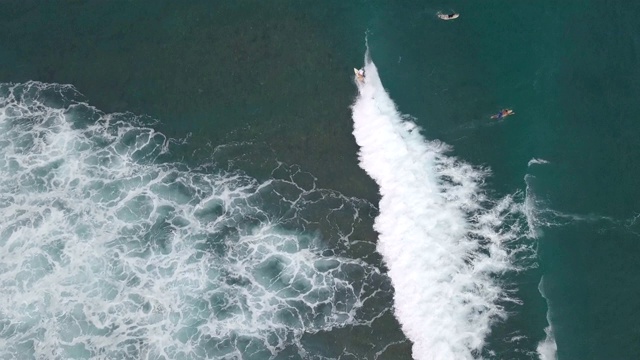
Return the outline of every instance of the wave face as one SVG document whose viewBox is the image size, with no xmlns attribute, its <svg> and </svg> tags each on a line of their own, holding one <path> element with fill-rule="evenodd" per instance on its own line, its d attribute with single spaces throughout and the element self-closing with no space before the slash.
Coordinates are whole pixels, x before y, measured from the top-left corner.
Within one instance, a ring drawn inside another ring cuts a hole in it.
<svg viewBox="0 0 640 360">
<path fill-rule="evenodd" d="M 378 216 L 375 221 L 375 229 L 379 234 L 377 249 L 382 255 L 395 291 L 394 300 L 395 314 L 408 338 L 413 342 L 413 355 L 415 359 L 470 359 L 481 356 L 484 343 L 494 321 L 505 318 L 504 301 L 509 301 L 508 292 L 502 289 L 495 277 L 513 268 L 512 257 L 516 250 L 507 245 L 523 235 L 522 210 L 511 195 L 496 201 L 490 199 L 481 188 L 488 171 L 474 167 L 446 154 L 448 147 L 442 142 L 425 140 L 416 124 L 398 112 L 395 105 L 383 88 L 376 67 L 366 56 L 365 63 L 366 81 L 358 83 L 359 94 L 353 106 L 354 136 L 360 148 L 360 165 L 379 185 L 381 197 Z"/>
<path fill-rule="evenodd" d="M 0 358 L 81 358 L 200 359 L 209 358 L 273 359 L 285 349 L 301 356 L 307 353 L 300 341 L 301 336 L 351 325 L 368 324 L 381 314 L 361 311 L 375 295 L 380 298 L 387 278 L 374 266 L 348 255 L 350 237 L 367 204 L 315 186 L 315 179 L 307 174 L 282 167 L 275 170 L 285 175 L 261 183 L 241 173 L 216 170 L 214 165 L 190 169 L 184 164 L 168 161 L 173 142 L 131 114 L 105 114 L 78 100 L 80 96 L 73 87 L 32 82 L 24 84 L 0 84 L 0 218 L 0 285 L 4 291 L 0 301 Z M 332 229 L 334 236 L 323 239 L 322 229 Z"/>
</svg>

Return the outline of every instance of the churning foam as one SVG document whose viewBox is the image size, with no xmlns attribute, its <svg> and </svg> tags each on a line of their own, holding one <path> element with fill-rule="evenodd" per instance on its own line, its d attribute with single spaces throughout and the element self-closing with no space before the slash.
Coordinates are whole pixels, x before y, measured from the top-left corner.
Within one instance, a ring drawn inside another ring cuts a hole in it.
<svg viewBox="0 0 640 360">
<path fill-rule="evenodd" d="M 511 268 L 510 253 L 505 243 L 518 237 L 521 226 L 508 220 L 514 212 L 520 211 L 510 196 L 494 202 L 486 196 L 481 186 L 488 171 L 474 167 L 445 154 L 448 149 L 445 144 L 435 141 L 426 141 L 416 124 L 407 117 L 400 114 L 383 87 L 376 68 L 367 55 L 365 62 L 366 80 L 358 85 L 359 94 L 353 106 L 354 136 L 360 148 L 360 165 L 379 185 L 381 197 L 375 228 L 379 235 L 377 248 L 389 269 L 389 274 L 395 290 L 395 314 L 408 338 L 413 342 L 413 356 L 417 359 L 469 359 L 479 356 L 493 321 L 507 316 L 499 303 L 508 297 L 493 277 Z"/>
<path fill-rule="evenodd" d="M 328 221 L 337 210 L 357 216 L 358 202 L 326 190 L 316 189 L 313 180 L 299 186 L 294 180 L 304 173 L 260 183 L 240 173 L 229 173 L 211 168 L 190 169 L 184 164 L 169 162 L 170 141 L 163 135 L 139 122 L 130 114 L 106 114 L 73 99 L 79 96 L 72 87 L 31 82 L 17 85 L 0 84 L 0 287 L 0 358 L 26 357 L 55 359 L 86 358 L 186 359 L 223 358 L 263 359 L 275 357 L 282 349 L 293 346 L 298 354 L 306 354 L 299 340 L 302 335 L 354 324 L 365 324 L 379 313 L 365 318 L 358 312 L 386 280 L 375 267 L 344 255 L 335 247 L 326 253 L 326 244 L 312 231 L 302 231 L 316 222 Z M 348 238 L 349 228 L 328 222 L 327 227 L 337 227 Z M 312 210 L 321 220 L 305 215 Z"/>
</svg>

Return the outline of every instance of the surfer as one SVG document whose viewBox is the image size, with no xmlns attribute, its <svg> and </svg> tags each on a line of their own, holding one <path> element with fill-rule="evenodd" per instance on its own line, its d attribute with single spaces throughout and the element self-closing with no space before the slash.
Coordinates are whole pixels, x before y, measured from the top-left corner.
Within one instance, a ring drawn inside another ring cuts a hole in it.
<svg viewBox="0 0 640 360">
<path fill-rule="evenodd" d="M 446 14 L 438 13 L 437 15 L 440 19 L 445 20 L 451 20 L 455 19 L 459 17 L 459 14 L 457 13 Z"/>
<path fill-rule="evenodd" d="M 508 116 L 513 115 L 515 114 L 513 110 L 509 109 L 503 109 L 498 113 L 490 117 L 493 119 L 501 119 Z"/>
<path fill-rule="evenodd" d="M 364 69 L 358 69 L 354 68 L 354 72 L 356 76 L 357 80 L 362 81 L 364 81 L 364 75 L 365 77 Z"/>
</svg>

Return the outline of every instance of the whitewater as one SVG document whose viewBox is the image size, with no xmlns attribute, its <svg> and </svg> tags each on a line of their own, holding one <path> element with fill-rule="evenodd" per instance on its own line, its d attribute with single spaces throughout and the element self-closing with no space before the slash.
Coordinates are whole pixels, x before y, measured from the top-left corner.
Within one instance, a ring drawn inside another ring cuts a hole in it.
<svg viewBox="0 0 640 360">
<path fill-rule="evenodd" d="M 472 166 L 449 155 L 449 147 L 442 142 L 426 140 L 420 133 L 421 129 L 408 117 L 401 114 L 383 87 L 376 67 L 367 54 L 365 58 L 365 81 L 357 82 L 359 93 L 352 107 L 354 134 L 359 150 L 360 166 L 378 183 L 380 192 L 379 215 L 375 220 L 375 229 L 379 234 L 377 249 L 382 255 L 394 288 L 394 312 L 405 334 L 413 343 L 412 351 L 414 359 L 470 359 L 482 357 L 485 340 L 495 322 L 506 318 L 505 302 L 514 301 L 496 279 L 502 274 L 513 269 L 514 241 L 522 236 L 522 226 L 515 215 L 523 210 L 514 200 L 513 195 L 492 201 L 482 186 L 489 173 L 487 169 Z"/>
<path fill-rule="evenodd" d="M 87 104 L 73 86 L 34 82 L 0 85 L 0 259 L 0 357 L 67 358 L 219 359 L 339 358 L 344 354 L 374 359 L 406 340 L 386 337 L 359 348 L 357 342 L 347 337 L 344 348 L 321 347 L 323 336 L 344 328 L 375 335 L 393 297 L 395 315 L 412 344 L 415 359 L 467 359 L 494 356 L 483 347 L 493 324 L 507 317 L 506 305 L 518 302 L 498 279 L 500 275 L 517 268 L 513 260 L 521 249 L 515 245 L 533 219 L 534 198 L 519 205 L 512 195 L 494 200 L 481 187 L 489 172 L 447 155 L 448 147 L 441 142 L 425 140 L 415 123 L 399 113 L 383 87 L 374 64 L 367 60 L 366 80 L 353 107 L 354 135 L 360 148 L 360 164 L 380 186 L 381 200 L 377 212 L 368 202 L 316 187 L 313 175 L 279 163 L 269 179 L 260 181 L 216 163 L 216 157 L 234 145 L 215 148 L 211 162 L 191 167 L 171 154 L 185 142 L 171 139 L 154 129 L 148 119 L 131 114 L 106 114 Z M 389 271 L 378 268 L 373 240 L 362 240 L 361 232 L 376 214 L 374 228 L 380 235 L 376 247 Z M 549 353 L 548 341 L 537 351 Z"/>
<path fill-rule="evenodd" d="M 0 241 L 0 358 L 79 359 L 272 359 L 278 357 L 310 357 L 301 338 L 347 326 L 367 326 L 386 311 L 372 312 L 372 299 L 384 298 L 386 278 L 376 267 L 350 255 L 349 247 L 360 212 L 368 212 L 365 202 L 315 187 L 313 176 L 280 165 L 269 180 L 258 181 L 238 171 L 225 171 L 210 163 L 192 168 L 183 163 L 168 161 L 177 144 L 134 114 L 106 114 L 88 105 L 72 86 L 30 82 L 23 84 L 0 84 Z M 320 229 L 337 229 L 332 233 L 321 237 Z"/>
</svg>

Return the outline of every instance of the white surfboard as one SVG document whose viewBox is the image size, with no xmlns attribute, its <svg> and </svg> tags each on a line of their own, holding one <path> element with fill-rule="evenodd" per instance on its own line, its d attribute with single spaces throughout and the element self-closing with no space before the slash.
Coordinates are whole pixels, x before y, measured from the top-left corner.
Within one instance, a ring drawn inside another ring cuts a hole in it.
<svg viewBox="0 0 640 360">
<path fill-rule="evenodd" d="M 451 20 L 456 19 L 460 16 L 459 15 L 458 13 L 446 14 L 438 13 L 437 15 L 440 19 L 445 20 Z"/>
</svg>

